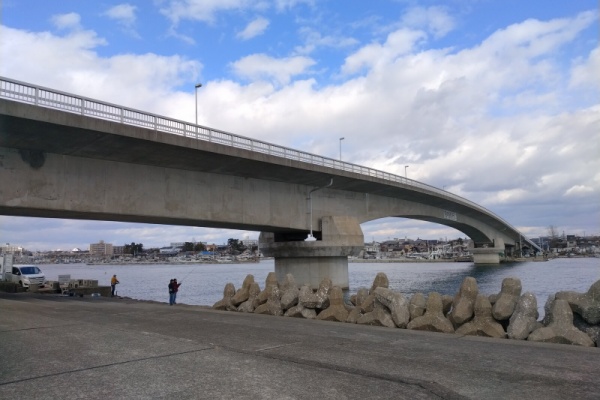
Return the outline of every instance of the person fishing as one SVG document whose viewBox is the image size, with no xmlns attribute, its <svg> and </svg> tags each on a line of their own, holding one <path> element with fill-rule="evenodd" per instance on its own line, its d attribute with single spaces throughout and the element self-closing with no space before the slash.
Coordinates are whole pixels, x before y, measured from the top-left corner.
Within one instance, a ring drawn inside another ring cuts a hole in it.
<svg viewBox="0 0 600 400">
<path fill-rule="evenodd" d="M 169 292 L 169 304 L 172 305 L 176 304 L 176 298 L 179 286 L 181 285 L 181 283 L 177 283 L 177 279 L 171 279 L 169 285 L 168 284 Z"/>
<path fill-rule="evenodd" d="M 115 293 L 116 285 L 120 283 L 119 282 L 117 278 L 117 276 L 116 274 L 112 276 L 111 281 L 111 297 L 114 297 L 115 295 Z"/>
<path fill-rule="evenodd" d="M 170 281 L 168 285 L 169 295 L 169 304 L 172 305 L 174 304 L 174 296 L 173 283 L 173 279 L 170 279 Z"/>
<path fill-rule="evenodd" d="M 169 304 L 171 305 L 176 304 L 176 300 L 178 289 L 186 278 L 195 270 L 191 269 L 186 276 L 182 279 L 180 283 L 178 283 L 176 278 L 170 280 L 170 282 L 168 286 L 169 290 Z"/>
</svg>

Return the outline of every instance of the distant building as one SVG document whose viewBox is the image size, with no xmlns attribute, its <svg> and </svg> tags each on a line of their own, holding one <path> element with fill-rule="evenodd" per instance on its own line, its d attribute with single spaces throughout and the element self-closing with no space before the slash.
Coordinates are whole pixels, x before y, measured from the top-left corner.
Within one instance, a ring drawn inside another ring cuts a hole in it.
<svg viewBox="0 0 600 400">
<path fill-rule="evenodd" d="M 124 254 L 125 246 L 113 246 L 113 254 L 116 255 L 120 255 Z"/>
<path fill-rule="evenodd" d="M 106 243 L 102 240 L 101 239 L 99 243 L 94 243 L 89 246 L 91 256 L 92 255 L 113 255 L 114 253 L 112 244 Z"/>
<path fill-rule="evenodd" d="M 11 243 L 7 243 L 3 245 L 0 245 L 0 254 L 3 253 L 8 254 L 6 253 L 11 253 L 16 255 L 17 256 L 21 256 L 23 252 L 23 248 L 19 246 L 13 245 L 9 244 Z"/>
<path fill-rule="evenodd" d="M 213 243 L 213 244 L 210 245 L 208 244 L 205 245 L 206 251 L 212 252 L 214 253 L 217 249 L 217 245 Z"/>
<path fill-rule="evenodd" d="M 254 239 L 245 239 L 241 241 L 242 245 L 248 248 L 258 247 L 258 240 Z"/>
</svg>

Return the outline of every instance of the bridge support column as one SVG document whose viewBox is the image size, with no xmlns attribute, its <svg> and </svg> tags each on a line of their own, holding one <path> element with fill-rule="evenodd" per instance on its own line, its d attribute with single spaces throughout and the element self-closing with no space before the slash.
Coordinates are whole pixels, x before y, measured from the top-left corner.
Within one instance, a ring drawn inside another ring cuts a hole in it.
<svg viewBox="0 0 600 400">
<path fill-rule="evenodd" d="M 324 278 L 330 278 L 333 284 L 344 289 L 349 288 L 348 265 L 348 255 L 358 255 L 364 246 L 364 239 L 362 231 L 356 219 L 352 217 L 333 216 L 321 218 L 321 234 L 316 233 L 316 237 L 320 236 L 320 240 L 312 241 L 276 241 L 277 235 L 270 232 L 261 232 L 259 239 L 259 248 L 264 256 L 275 257 L 275 272 L 279 281 L 282 282 L 288 273 L 293 275 L 296 282 L 300 285 L 308 284 L 315 290 Z"/>
<path fill-rule="evenodd" d="M 496 238 L 494 242 L 492 247 L 488 246 L 484 247 L 475 247 L 470 249 L 473 255 L 473 260 L 475 264 L 499 264 L 501 259 L 504 258 L 505 250 L 504 242 L 502 239 Z"/>
</svg>

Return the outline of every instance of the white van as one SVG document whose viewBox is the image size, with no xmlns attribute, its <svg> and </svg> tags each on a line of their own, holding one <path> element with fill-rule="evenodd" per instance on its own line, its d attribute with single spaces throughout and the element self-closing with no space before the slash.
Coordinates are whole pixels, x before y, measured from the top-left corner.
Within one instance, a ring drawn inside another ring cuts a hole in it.
<svg viewBox="0 0 600 400">
<path fill-rule="evenodd" d="M 30 285 L 43 286 L 45 282 L 45 276 L 41 270 L 37 266 L 33 265 L 13 265 L 11 269 L 5 271 L 5 280 L 7 281 L 16 283 L 25 288 L 29 288 Z"/>
</svg>

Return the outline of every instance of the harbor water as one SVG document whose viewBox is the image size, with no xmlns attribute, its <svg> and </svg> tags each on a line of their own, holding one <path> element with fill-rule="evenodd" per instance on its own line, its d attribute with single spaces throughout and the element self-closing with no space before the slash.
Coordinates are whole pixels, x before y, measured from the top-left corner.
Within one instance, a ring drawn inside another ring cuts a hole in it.
<svg viewBox="0 0 600 400">
<path fill-rule="evenodd" d="M 455 295 L 465 277 L 474 277 L 477 281 L 479 293 L 488 295 L 500 292 L 502 281 L 508 277 L 520 278 L 522 285 L 522 293 L 531 292 L 536 296 L 541 317 L 543 315 L 543 307 L 548 297 L 559 291 L 569 291 L 586 292 L 592 284 L 600 278 L 600 258 L 557 258 L 544 262 L 522 262 L 496 265 L 476 266 L 472 263 L 452 262 L 377 263 L 349 263 L 349 274 L 350 288 L 346 295 L 354 294 L 361 287 L 370 288 L 377 273 L 382 272 L 387 275 L 392 289 L 408 297 L 417 292 L 427 294 L 434 291 L 444 295 Z M 222 298 L 225 285 L 230 281 L 238 290 L 247 274 L 252 274 L 263 290 L 267 273 L 274 271 L 274 260 L 263 260 L 257 263 L 230 264 L 226 263 L 214 264 L 105 264 L 97 265 L 75 264 L 56 264 L 40 265 L 48 280 L 58 280 L 58 275 L 69 274 L 72 279 L 85 279 L 98 280 L 100 286 L 109 286 L 112 275 L 116 274 L 120 282 L 117 286 L 117 295 L 142 300 L 148 300 L 168 303 L 168 284 L 170 279 L 175 278 L 182 283 L 178 295 L 178 303 L 211 306 Z"/>
</svg>

